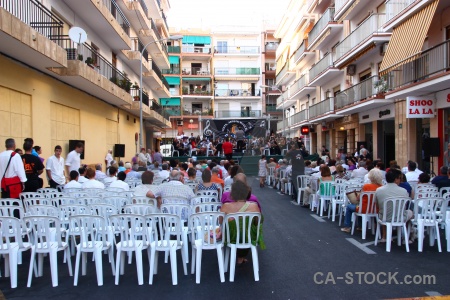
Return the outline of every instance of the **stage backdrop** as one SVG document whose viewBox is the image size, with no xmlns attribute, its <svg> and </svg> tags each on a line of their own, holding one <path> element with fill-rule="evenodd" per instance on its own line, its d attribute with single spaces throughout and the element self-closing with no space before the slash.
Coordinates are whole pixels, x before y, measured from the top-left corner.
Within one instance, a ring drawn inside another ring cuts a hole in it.
<svg viewBox="0 0 450 300">
<path fill-rule="evenodd" d="M 203 136 L 210 138 L 223 137 L 234 137 L 235 132 L 240 128 L 242 128 L 246 135 L 246 136 L 265 137 L 267 130 L 267 121 L 264 119 L 229 119 L 225 120 L 217 119 L 215 120 L 211 119 L 206 120 L 202 120 Z"/>
</svg>

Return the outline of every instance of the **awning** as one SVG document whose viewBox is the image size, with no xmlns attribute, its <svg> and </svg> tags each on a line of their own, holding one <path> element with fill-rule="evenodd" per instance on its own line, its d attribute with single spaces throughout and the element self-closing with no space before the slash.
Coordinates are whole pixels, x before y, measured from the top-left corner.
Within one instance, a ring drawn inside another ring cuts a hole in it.
<svg viewBox="0 0 450 300">
<path fill-rule="evenodd" d="M 211 37 L 209 36 L 183 36 L 182 43 L 185 44 L 211 44 Z"/>
<path fill-rule="evenodd" d="M 416 54 L 420 53 L 438 4 L 439 0 L 435 0 L 425 7 L 419 12 L 394 29 L 384 57 L 380 67 L 380 73 L 385 74 L 394 68 L 404 64 L 413 59 Z"/>
<path fill-rule="evenodd" d="M 169 63 L 172 64 L 179 64 L 179 56 L 169 56 Z"/>
<path fill-rule="evenodd" d="M 180 85 L 180 77 L 175 77 L 165 76 L 166 79 L 169 85 Z"/>
<path fill-rule="evenodd" d="M 177 98 L 160 98 L 160 105 L 164 107 L 167 106 L 180 106 L 181 100 L 179 97 Z"/>
<path fill-rule="evenodd" d="M 203 77 L 183 77 L 182 81 L 209 81 L 212 79 L 208 77 L 205 78 Z"/>
</svg>

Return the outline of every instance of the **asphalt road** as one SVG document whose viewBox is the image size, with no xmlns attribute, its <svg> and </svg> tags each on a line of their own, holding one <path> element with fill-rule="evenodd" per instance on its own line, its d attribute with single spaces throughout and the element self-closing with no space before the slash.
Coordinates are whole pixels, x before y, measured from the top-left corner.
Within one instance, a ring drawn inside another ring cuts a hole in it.
<svg viewBox="0 0 450 300">
<path fill-rule="evenodd" d="M 411 245 L 410 253 L 406 253 L 404 246 L 400 247 L 393 243 L 391 253 L 386 253 L 384 244 L 373 246 L 374 236 L 368 232 L 366 241 L 361 239 L 361 232 L 355 232 L 355 236 L 339 231 L 338 222 L 332 222 L 326 218 L 318 218 L 307 209 L 290 204 L 290 197 L 279 194 L 271 188 L 259 188 L 257 178 L 250 178 L 254 193 L 260 200 L 265 218 L 264 229 L 264 236 L 267 249 L 263 251 L 259 250 L 260 268 L 260 282 L 254 281 L 251 261 L 236 269 L 235 283 L 229 282 L 227 272 L 225 284 L 220 282 L 215 251 L 203 251 L 201 284 L 195 284 L 195 275 L 184 276 L 181 265 L 181 257 L 178 253 L 178 286 L 171 285 L 170 264 L 164 264 L 162 254 L 159 258 L 159 269 L 152 286 L 147 285 L 149 268 L 147 258 L 144 254 L 144 286 L 138 286 L 135 265 L 126 264 L 125 275 L 120 277 L 120 284 L 116 287 L 105 255 L 103 263 L 104 269 L 104 283 L 103 287 L 97 287 L 94 262 L 88 259 L 88 275 L 79 277 L 78 287 L 73 287 L 73 277 L 69 277 L 66 265 L 62 265 L 62 255 L 59 259 L 59 286 L 52 289 L 48 259 L 44 261 L 44 277 L 34 278 L 31 289 L 26 287 L 29 254 L 24 254 L 24 264 L 19 267 L 19 281 L 17 289 L 11 289 L 9 278 L 0 277 L 0 288 L 7 299 L 142 299 L 146 298 L 175 299 L 368 299 L 417 297 L 431 295 L 450 295 L 449 253 L 447 252 L 445 237 L 441 233 L 443 253 L 439 253 L 436 245 L 430 248 L 426 236 L 423 253 L 417 252 L 417 242 Z M 76 260 L 72 257 L 73 266 Z"/>
</svg>

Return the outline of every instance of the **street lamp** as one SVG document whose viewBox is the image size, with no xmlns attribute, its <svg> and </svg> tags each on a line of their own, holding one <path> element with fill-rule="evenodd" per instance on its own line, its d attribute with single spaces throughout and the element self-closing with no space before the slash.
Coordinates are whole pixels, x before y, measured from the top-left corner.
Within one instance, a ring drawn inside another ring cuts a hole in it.
<svg viewBox="0 0 450 300">
<path fill-rule="evenodd" d="M 271 90 L 275 90 L 280 92 L 280 95 L 282 99 L 282 106 L 284 106 L 284 101 L 285 100 L 283 94 L 283 92 L 276 86 L 261 85 L 260 87 L 263 88 L 270 88 Z M 284 137 L 285 123 L 284 118 L 285 120 L 285 114 L 284 107 L 283 108 L 283 113 L 282 130 L 282 134 Z M 270 120 L 269 121 L 270 123 Z"/>
<path fill-rule="evenodd" d="M 140 101 L 139 105 L 140 115 L 140 129 L 139 138 L 140 150 L 143 146 L 142 140 L 143 128 L 143 113 L 142 109 L 143 97 L 143 65 L 141 62 L 140 67 L 140 90 L 139 95 Z M 166 41 L 179 40 L 183 38 L 183 36 L 181 35 L 174 35 L 167 38 L 165 38 L 150 42 L 145 45 L 140 52 L 140 59 L 142 63 L 142 61 L 144 52 L 147 47 L 151 44 L 160 43 L 158 42 Z"/>
</svg>

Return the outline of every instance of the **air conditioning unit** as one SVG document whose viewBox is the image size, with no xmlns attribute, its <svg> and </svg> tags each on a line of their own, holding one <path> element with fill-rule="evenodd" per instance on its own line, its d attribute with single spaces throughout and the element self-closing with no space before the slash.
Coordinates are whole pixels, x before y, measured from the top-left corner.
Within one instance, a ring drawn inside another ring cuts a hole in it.
<svg viewBox="0 0 450 300">
<path fill-rule="evenodd" d="M 351 64 L 347 66 L 347 75 L 350 76 L 354 76 L 356 73 L 356 66 L 355 64 Z"/>
<path fill-rule="evenodd" d="M 386 53 L 388 45 L 387 41 L 386 43 L 383 43 L 380 48 L 380 55 L 382 55 L 382 56 Z"/>
<path fill-rule="evenodd" d="M 183 121 L 182 120 L 178 120 L 177 122 L 177 126 L 183 126 Z"/>
</svg>

